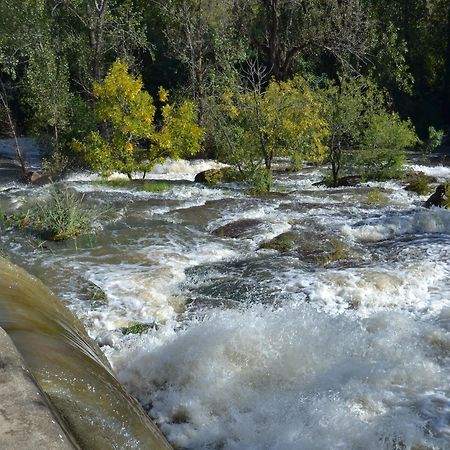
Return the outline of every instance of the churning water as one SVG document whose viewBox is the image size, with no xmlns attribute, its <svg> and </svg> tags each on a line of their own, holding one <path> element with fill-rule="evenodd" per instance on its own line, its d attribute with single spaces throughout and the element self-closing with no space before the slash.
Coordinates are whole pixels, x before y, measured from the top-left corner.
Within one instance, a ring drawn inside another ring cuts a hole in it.
<svg viewBox="0 0 450 450">
<path fill-rule="evenodd" d="M 108 210 L 112 218 L 94 238 L 63 244 L 39 246 L 29 237 L 10 232 L 0 238 L 13 259 L 43 280 L 52 290 L 65 299 L 103 349 L 121 381 L 153 417 L 172 444 L 182 449 L 417 450 L 450 448 L 450 211 L 422 208 L 423 198 L 405 191 L 398 182 L 374 183 L 355 188 L 327 189 L 313 185 L 322 177 L 320 169 L 307 169 L 297 174 L 278 174 L 275 185 L 286 194 L 260 198 L 249 197 L 239 186 L 206 187 L 192 182 L 196 173 L 209 167 L 211 163 L 178 161 L 157 168 L 151 178 L 176 181 L 165 192 L 151 193 L 94 184 L 92 175 L 74 174 L 64 184 L 85 195 L 86 202 Z M 0 206 L 14 210 L 33 196 L 45 196 L 48 188 L 32 189 L 11 185 L 2 187 Z M 282 253 L 260 248 L 261 243 L 289 230 L 304 238 L 299 250 Z M 211 232 L 220 226 L 243 219 L 258 219 L 257 226 L 237 239 L 218 237 Z M 149 324 L 147 332 L 141 335 L 123 334 L 122 328 L 135 323 Z M 414 167 L 444 179 L 450 176 L 448 167 Z M 88 286 L 92 282 L 106 293 L 107 301 L 92 301 Z M 325 242 L 334 243 L 336 250 L 319 253 Z"/>
</svg>

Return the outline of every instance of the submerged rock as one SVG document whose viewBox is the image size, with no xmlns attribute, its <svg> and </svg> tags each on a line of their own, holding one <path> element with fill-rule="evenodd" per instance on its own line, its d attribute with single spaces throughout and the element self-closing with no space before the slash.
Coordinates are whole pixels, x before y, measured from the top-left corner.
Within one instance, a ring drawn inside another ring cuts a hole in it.
<svg viewBox="0 0 450 450">
<path fill-rule="evenodd" d="M 263 224 L 262 220 L 254 219 L 243 219 L 225 225 L 213 230 L 213 234 L 219 237 L 236 238 L 248 239 L 252 238 L 254 234 L 262 228 Z"/>
<path fill-rule="evenodd" d="M 348 248 L 342 241 L 336 238 L 330 237 L 320 232 L 316 233 L 308 231 L 290 231 L 281 234 L 269 241 L 262 243 L 259 248 L 262 249 L 270 249 L 275 250 L 281 253 L 287 253 L 294 254 L 303 260 L 310 263 L 325 265 L 330 264 L 337 261 L 349 259 L 351 256 Z"/>
<path fill-rule="evenodd" d="M 291 232 L 286 232 L 279 235 L 269 241 L 264 242 L 260 246 L 261 249 L 270 249 L 275 250 L 281 252 L 291 252 L 295 250 L 300 244 L 301 246 L 301 241 L 300 237 L 297 233 L 290 231 Z"/>
<path fill-rule="evenodd" d="M 32 172 L 28 172 L 27 177 L 28 182 L 34 185 L 41 186 L 52 183 L 52 178 L 47 175 L 43 173 L 36 171 Z"/>
<path fill-rule="evenodd" d="M 108 300 L 107 295 L 99 286 L 92 282 L 88 280 L 82 292 L 86 299 L 91 303 L 93 307 L 103 306 L 108 304 Z"/>
</svg>

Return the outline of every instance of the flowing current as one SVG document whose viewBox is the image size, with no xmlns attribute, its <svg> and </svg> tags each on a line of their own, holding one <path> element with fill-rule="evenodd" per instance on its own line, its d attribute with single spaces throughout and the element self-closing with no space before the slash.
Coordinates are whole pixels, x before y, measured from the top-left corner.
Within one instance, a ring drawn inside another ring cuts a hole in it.
<svg viewBox="0 0 450 450">
<path fill-rule="evenodd" d="M 99 185 L 90 174 L 72 174 L 63 185 L 84 195 L 86 203 L 106 212 L 108 218 L 94 237 L 56 244 L 38 242 L 31 236 L 11 231 L 2 235 L 1 244 L 11 259 L 45 282 L 76 313 L 105 353 L 122 383 L 141 403 L 174 446 L 182 449 L 417 450 L 450 448 L 450 210 L 422 208 L 424 198 L 405 191 L 399 182 L 373 183 L 354 188 L 327 189 L 313 185 L 323 177 L 322 169 L 306 169 L 297 174 L 277 174 L 275 187 L 284 194 L 258 198 L 249 196 L 240 185 L 209 187 L 193 183 L 194 175 L 215 163 L 177 161 L 156 168 L 150 178 L 168 181 L 170 189 L 157 193 Z M 11 183 L 1 186 L 0 207 L 11 211 L 38 197 L 48 195 L 48 188 L 28 188 Z M 261 244 L 285 232 L 294 232 L 302 242 L 298 250 L 285 252 L 259 248 Z M 216 236 L 213 232 L 218 227 L 244 219 L 253 219 L 254 227 L 234 238 Z M 443 180 L 450 178 L 449 167 L 414 167 Z M 138 323 L 148 325 L 143 334 L 124 334 L 124 327 Z M 106 295 L 106 299 L 93 299 L 92 288 L 96 284 Z M 319 254 L 326 241 L 335 246 Z"/>
</svg>

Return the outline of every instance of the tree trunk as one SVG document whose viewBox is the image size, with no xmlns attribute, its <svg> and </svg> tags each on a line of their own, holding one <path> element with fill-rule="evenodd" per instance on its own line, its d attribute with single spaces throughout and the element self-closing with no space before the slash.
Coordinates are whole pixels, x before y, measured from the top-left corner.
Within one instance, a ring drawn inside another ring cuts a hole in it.
<svg viewBox="0 0 450 450">
<path fill-rule="evenodd" d="M 284 81 L 288 78 L 291 67 L 295 57 L 301 50 L 299 45 L 288 47 L 281 37 L 284 30 L 280 30 L 280 16 L 282 12 L 279 0 L 262 0 L 266 11 L 266 27 L 267 45 L 261 44 L 259 46 L 266 55 L 268 67 L 277 81 Z"/>
<path fill-rule="evenodd" d="M 9 106 L 6 94 L 6 90 L 2 81 L 0 80 L 1 89 L 0 96 L 0 102 L 5 112 L 8 126 L 11 134 L 14 140 L 14 144 L 16 156 L 21 168 L 22 173 L 24 178 L 25 178 L 28 172 L 27 165 L 20 146 L 19 143 L 14 123 Z"/>
</svg>

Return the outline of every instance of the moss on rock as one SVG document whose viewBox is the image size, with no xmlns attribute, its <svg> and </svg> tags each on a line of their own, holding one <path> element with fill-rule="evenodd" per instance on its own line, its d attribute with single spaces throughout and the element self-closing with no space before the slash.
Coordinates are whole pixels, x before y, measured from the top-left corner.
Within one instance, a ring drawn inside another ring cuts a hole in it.
<svg viewBox="0 0 450 450">
<path fill-rule="evenodd" d="M 211 169 L 198 173 L 195 178 L 195 182 L 203 183 L 210 185 L 215 185 L 221 183 L 226 183 L 237 182 L 242 181 L 242 176 L 236 169 L 229 167 L 222 168 L 216 169 Z"/>
</svg>

